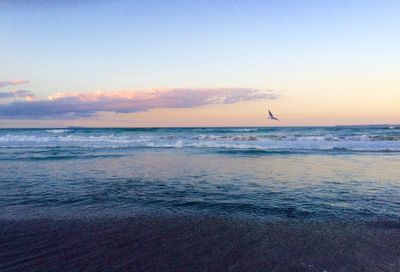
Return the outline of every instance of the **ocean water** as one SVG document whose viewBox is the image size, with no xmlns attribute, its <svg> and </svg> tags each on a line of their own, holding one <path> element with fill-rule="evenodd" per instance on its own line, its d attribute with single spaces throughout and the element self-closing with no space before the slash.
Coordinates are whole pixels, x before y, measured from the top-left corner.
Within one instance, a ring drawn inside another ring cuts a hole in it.
<svg viewBox="0 0 400 272">
<path fill-rule="evenodd" d="M 350 126 L 344 127 L 218 128 L 95 128 L 41 129 L 0 129 L 0 219 L 29 218 L 115 217 L 158 213 L 224 215 L 243 217 L 251 216 L 274 220 L 279 219 L 321 220 L 330 219 L 400 219 L 400 126 Z"/>
</svg>

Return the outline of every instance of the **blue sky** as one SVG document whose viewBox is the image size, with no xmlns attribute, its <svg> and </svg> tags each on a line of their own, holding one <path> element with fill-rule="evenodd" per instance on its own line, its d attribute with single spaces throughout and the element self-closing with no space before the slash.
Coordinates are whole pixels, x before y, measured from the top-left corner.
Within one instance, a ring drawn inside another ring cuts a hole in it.
<svg viewBox="0 0 400 272">
<path fill-rule="evenodd" d="M 273 90 L 283 98 L 273 101 L 273 106 L 287 116 L 288 124 L 317 124 L 337 122 L 342 123 L 385 122 L 395 122 L 399 113 L 393 101 L 400 98 L 398 74 L 400 59 L 400 36 L 399 1 L 17 1 L 0 1 L 0 81 L 15 80 L 30 80 L 23 87 L 33 92 L 39 100 L 58 93 L 135 90 L 141 91 L 154 88 L 253 88 L 263 90 Z M 358 101 L 371 106 L 378 103 L 387 110 L 384 115 L 366 110 L 350 117 L 352 105 Z M 305 111 L 302 121 L 296 121 L 294 116 Z M 313 105 L 324 105 L 313 112 L 308 109 Z M 301 99 L 305 100 L 302 107 L 293 106 Z M 254 101 L 249 107 L 264 105 Z M 173 119 L 164 125 L 174 125 Z M 0 91 L 11 91 L 3 87 Z M 329 109 L 325 114 L 321 109 Z"/>
</svg>

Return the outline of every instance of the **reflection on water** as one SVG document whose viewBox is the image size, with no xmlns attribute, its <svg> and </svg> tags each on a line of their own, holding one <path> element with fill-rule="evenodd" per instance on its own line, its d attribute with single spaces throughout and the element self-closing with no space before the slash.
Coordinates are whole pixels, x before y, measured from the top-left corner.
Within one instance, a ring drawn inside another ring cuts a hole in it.
<svg viewBox="0 0 400 272">
<path fill-rule="evenodd" d="M 196 151 L 184 149 L 108 149 L 90 150 L 83 148 L 74 151 L 81 155 L 72 160 L 63 158 L 68 153 L 56 148 L 43 150 L 14 148 L 9 150 L 2 150 L 2 157 L 10 157 L 19 152 L 25 156 L 35 156 L 28 152 L 52 152 L 62 158 L 43 160 L 3 160 L 0 166 L 1 179 L 0 186 L 0 200 L 1 218 L 94 216 L 109 215 L 113 216 L 162 211 L 188 213 L 246 215 L 276 218 L 389 217 L 400 217 L 400 159 L 397 155 L 385 154 L 355 154 L 323 155 L 319 154 L 297 155 L 272 155 L 264 156 L 240 154 L 233 155 Z"/>
</svg>

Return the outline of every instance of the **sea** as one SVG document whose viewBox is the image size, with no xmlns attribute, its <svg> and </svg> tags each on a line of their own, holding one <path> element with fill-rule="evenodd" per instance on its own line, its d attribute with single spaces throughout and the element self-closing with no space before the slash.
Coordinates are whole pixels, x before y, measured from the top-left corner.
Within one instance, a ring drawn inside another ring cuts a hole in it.
<svg viewBox="0 0 400 272">
<path fill-rule="evenodd" d="M 0 219 L 127 217 L 148 214 L 219 215 L 246 218 L 251 217 L 269 220 L 327 220 L 400 219 L 400 124 L 372 126 L 295 127 L 216 127 L 194 128 L 94 128 L 0 129 Z"/>
</svg>

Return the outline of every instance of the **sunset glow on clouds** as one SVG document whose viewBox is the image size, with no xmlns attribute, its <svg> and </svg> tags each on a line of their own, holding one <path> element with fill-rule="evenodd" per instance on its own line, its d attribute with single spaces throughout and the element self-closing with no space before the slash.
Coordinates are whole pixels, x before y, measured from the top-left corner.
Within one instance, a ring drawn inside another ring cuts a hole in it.
<svg viewBox="0 0 400 272">
<path fill-rule="evenodd" d="M 372 124 L 396 124 L 400 122 L 400 34 L 399 1 L 363 1 L 359 3 L 350 1 L 156 1 L 115 1 L 81 1 L 72 5 L 66 1 L 42 1 L 43 5 L 29 4 L 30 1 L 0 1 L 0 37 L 5 37 L 0 44 L 0 127 L 121 126 L 290 126 Z M 280 118 L 281 122 L 271 122 L 265 117 L 269 109 Z M 193 86 L 198 88 L 175 88 L 181 86 Z M 278 92 L 263 92 L 269 88 Z"/>
<path fill-rule="evenodd" d="M 231 104 L 245 101 L 274 100 L 279 96 L 274 92 L 248 88 L 173 88 L 171 89 L 158 89 L 139 91 L 104 92 L 82 93 L 58 93 L 49 97 L 45 100 L 20 101 L 18 100 L 0 105 L 0 118 L 5 119 L 32 119 L 69 118 L 90 117 L 95 116 L 100 112 L 129 113 L 142 112 L 154 109 L 169 108 L 193 108 L 207 105 L 222 104 Z M 18 93 L 17 97 L 33 97 L 33 94 L 27 92 L 25 93 Z"/>
<path fill-rule="evenodd" d="M 31 91 L 27 90 L 13 90 L 15 91 L 5 92 L 0 92 L 0 100 L 3 99 L 23 98 L 24 98 L 29 101 L 34 99 L 35 97 L 35 96 Z"/>
<path fill-rule="evenodd" d="M 29 83 L 29 81 L 27 80 L 9 80 L 7 81 L 0 81 L 0 87 L 11 86 L 9 85 L 13 86 L 11 85 L 17 85 Z"/>
<path fill-rule="evenodd" d="M 27 90 L 23 90 L 17 89 L 18 90 L 6 91 L 0 91 L 0 103 L 7 101 L 18 99 L 24 99 L 28 101 L 34 100 L 35 96 L 31 91 Z M 3 87 L 17 85 L 29 83 L 29 81 L 27 80 L 10 80 L 6 81 L 0 81 L 0 88 Z"/>
</svg>

